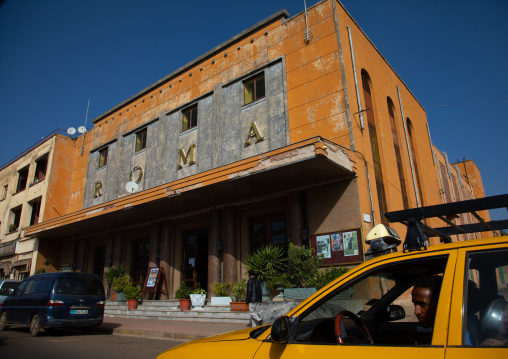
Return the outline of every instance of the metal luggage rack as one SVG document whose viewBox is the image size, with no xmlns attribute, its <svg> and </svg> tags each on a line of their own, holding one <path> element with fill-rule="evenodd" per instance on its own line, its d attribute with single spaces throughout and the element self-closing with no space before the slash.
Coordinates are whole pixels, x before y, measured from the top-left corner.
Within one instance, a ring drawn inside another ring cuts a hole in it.
<svg viewBox="0 0 508 359">
<path fill-rule="evenodd" d="M 499 230 L 508 228 L 508 220 L 499 220 L 486 222 L 478 213 L 478 211 L 501 208 L 506 208 L 508 211 L 508 194 L 506 194 L 476 199 L 423 207 L 405 210 L 389 212 L 385 214 L 389 222 L 400 222 L 408 227 L 406 237 L 403 246 L 403 251 L 425 250 L 430 243 L 428 237 L 440 237 L 441 243 L 452 243 L 451 235 Z M 459 225 L 455 224 L 453 219 L 464 213 L 469 213 L 477 219 L 479 223 Z M 437 217 L 448 225 L 446 226 L 437 228 L 433 228 L 424 223 L 424 219 Z"/>
</svg>

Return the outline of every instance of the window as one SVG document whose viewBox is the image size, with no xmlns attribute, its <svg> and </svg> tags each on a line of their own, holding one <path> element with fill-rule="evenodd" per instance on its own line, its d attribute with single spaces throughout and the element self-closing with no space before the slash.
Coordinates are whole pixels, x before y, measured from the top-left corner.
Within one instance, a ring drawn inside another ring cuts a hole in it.
<svg viewBox="0 0 508 359">
<path fill-rule="evenodd" d="M 32 205 L 32 210 L 30 222 L 30 225 L 34 225 L 38 223 L 39 221 L 40 208 L 41 206 L 42 197 L 40 197 L 34 200 L 35 201 L 30 202 L 31 207 Z"/>
<path fill-rule="evenodd" d="M 18 181 L 16 191 L 16 193 L 24 190 L 25 188 L 26 190 L 28 175 L 29 168 L 28 166 L 18 171 Z"/>
<path fill-rule="evenodd" d="M 480 346 L 499 347 L 508 346 L 508 328 L 505 322 L 503 329 L 503 321 L 508 319 L 508 292 L 507 288 L 508 278 L 508 249 L 498 249 L 494 251 L 480 251 L 468 253 L 466 260 L 467 266 L 465 273 L 465 284 L 463 300 L 463 312 L 462 344 L 468 346 Z"/>
<path fill-rule="evenodd" d="M 418 189 L 420 201 L 420 206 L 424 206 L 423 195 L 422 190 L 419 173 L 416 158 L 416 154 L 413 137 L 413 131 L 411 122 L 409 118 L 408 117 L 406 121 L 407 123 L 407 128 L 408 134 L 411 153 L 412 161 Z"/>
<path fill-rule="evenodd" d="M 279 215 L 271 216 L 253 219 L 252 218 L 250 226 L 251 242 L 251 249 L 253 253 L 262 246 L 271 244 L 286 247 L 287 243 L 286 226 L 286 222 L 285 215 L 281 214 Z"/>
<path fill-rule="evenodd" d="M 391 126 L 395 153 L 397 164 L 400 185 L 402 198 L 404 209 L 408 209 L 409 205 L 407 193 L 402 162 L 398 137 L 395 118 L 394 113 L 394 108 L 393 103 L 389 97 L 387 100 L 388 110 Z"/>
<path fill-rule="evenodd" d="M 352 345 L 356 348 L 362 348 L 357 344 L 365 344 L 367 340 L 358 324 L 366 324 L 375 346 L 410 346 L 421 345 L 428 346 L 432 341 L 432 333 L 438 305 L 441 285 L 447 261 L 447 255 L 435 258 L 406 261 L 388 265 L 367 273 L 332 292 L 325 298 L 308 309 L 299 319 L 294 338 L 294 344 L 337 344 L 336 328 L 340 326 L 344 346 Z M 345 309 L 358 317 L 359 323 L 349 320 L 341 320 L 338 315 Z M 428 288 L 430 293 L 424 298 L 418 298 L 418 288 Z M 426 300 L 428 305 L 423 315 L 417 308 L 420 304 L 419 300 Z"/>
<path fill-rule="evenodd" d="M 2 192 L 0 196 L 0 201 L 2 201 L 6 199 L 8 189 L 8 185 L 5 185 L 2 190 Z"/>
<path fill-rule="evenodd" d="M 8 229 L 10 230 L 7 232 L 14 232 L 18 230 L 20 223 L 22 208 L 21 206 L 11 210 L 11 215 L 12 221 Z"/>
<path fill-rule="evenodd" d="M 376 186 L 378 196 L 378 200 L 380 220 L 383 223 L 387 223 L 387 219 L 385 218 L 385 214 L 387 211 L 387 204 L 383 179 L 383 175 L 381 165 L 381 158 L 379 149 L 373 105 L 371 89 L 368 74 L 362 70 L 362 80 L 366 111 L 370 136 L 371 148 L 373 157 Z"/>
<path fill-rule="evenodd" d="M 138 152 L 146 148 L 147 134 L 147 130 L 146 128 L 136 133 L 135 152 Z"/>
<path fill-rule="evenodd" d="M 195 105 L 190 107 L 182 111 L 183 116 L 182 125 L 182 132 L 186 131 L 197 126 L 198 112 L 197 104 Z"/>
<path fill-rule="evenodd" d="M 100 150 L 99 153 L 99 168 L 103 167 L 107 165 L 108 153 L 108 147 L 105 148 Z M 145 137 L 145 147 L 146 145 L 146 135 Z M 136 144 L 137 146 L 137 141 Z M 136 151 L 138 151 L 137 149 Z"/>
<path fill-rule="evenodd" d="M 451 192 L 450 186 L 448 180 L 448 176 L 446 168 L 444 164 L 440 162 L 439 161 L 439 166 L 445 194 L 446 203 L 448 203 L 453 202 Z"/>
<path fill-rule="evenodd" d="M 36 169 L 33 184 L 35 184 L 45 179 L 47 167 L 47 155 L 44 156 L 36 161 Z"/>
<path fill-rule="evenodd" d="M 245 105 L 258 100 L 265 97 L 265 82 L 264 73 L 259 74 L 254 77 L 249 79 L 244 82 L 244 103 Z"/>
</svg>

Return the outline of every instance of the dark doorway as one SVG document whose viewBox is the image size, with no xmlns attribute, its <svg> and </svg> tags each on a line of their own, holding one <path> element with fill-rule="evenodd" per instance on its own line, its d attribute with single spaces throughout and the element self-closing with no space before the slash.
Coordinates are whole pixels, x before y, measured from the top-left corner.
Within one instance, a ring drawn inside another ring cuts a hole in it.
<svg viewBox="0 0 508 359">
<path fill-rule="evenodd" d="M 150 243 L 149 238 L 145 238 L 133 242 L 133 253 L 132 274 L 132 278 L 133 284 L 137 285 L 138 284 L 142 287 L 144 284 L 144 280 L 147 274 L 149 266 L 149 259 Z"/>
<path fill-rule="evenodd" d="M 94 249 L 93 264 L 93 271 L 92 273 L 97 275 L 101 277 L 101 279 L 103 278 L 105 263 L 105 257 L 106 245 L 101 245 L 103 246 L 99 246 Z"/>
<path fill-rule="evenodd" d="M 183 238 L 184 264 L 183 262 L 184 281 L 188 286 L 194 289 L 198 287 L 205 289 L 207 288 L 208 270 L 208 228 L 202 228 L 185 232 L 184 231 Z"/>
</svg>

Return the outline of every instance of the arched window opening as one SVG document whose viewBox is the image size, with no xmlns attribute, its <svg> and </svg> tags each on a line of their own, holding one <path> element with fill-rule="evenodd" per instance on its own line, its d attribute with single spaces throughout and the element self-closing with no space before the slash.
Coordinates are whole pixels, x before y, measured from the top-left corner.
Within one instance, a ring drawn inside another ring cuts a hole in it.
<svg viewBox="0 0 508 359">
<path fill-rule="evenodd" d="M 391 126 L 393 140 L 396 160 L 398 171 L 400 185 L 403 205 L 405 209 L 409 209 L 409 203 L 407 193 L 402 161 L 400 148 L 396 125 L 395 116 L 394 106 L 392 101 L 389 97 L 387 100 L 388 110 Z"/>
<path fill-rule="evenodd" d="M 406 121 L 407 125 L 408 137 L 410 146 L 412 161 L 418 189 L 420 201 L 420 206 L 424 206 L 424 202 L 423 197 L 421 183 L 416 158 L 416 154 L 413 137 L 413 131 L 411 122 L 409 118 L 408 117 Z"/>
<path fill-rule="evenodd" d="M 364 98 L 367 118 L 372 152 L 375 176 L 376 186 L 378 197 L 378 201 L 381 223 L 387 223 L 387 219 L 384 217 L 387 210 L 386 198 L 383 180 L 382 168 L 381 167 L 379 145 L 374 114 L 371 88 L 368 74 L 363 69 L 361 73 Z"/>
</svg>

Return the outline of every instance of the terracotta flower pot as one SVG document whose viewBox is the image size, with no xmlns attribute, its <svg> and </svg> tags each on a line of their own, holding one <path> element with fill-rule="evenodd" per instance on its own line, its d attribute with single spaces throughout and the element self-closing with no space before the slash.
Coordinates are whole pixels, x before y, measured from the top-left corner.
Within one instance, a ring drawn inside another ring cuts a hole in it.
<svg viewBox="0 0 508 359">
<path fill-rule="evenodd" d="M 230 302 L 231 311 L 248 311 L 249 309 L 249 307 L 247 303 L 243 302 Z"/>
<path fill-rule="evenodd" d="M 136 299 L 127 299 L 128 305 L 128 309 L 130 310 L 137 309 L 138 300 Z"/>
<path fill-rule="evenodd" d="M 182 311 L 191 309 L 190 308 L 191 300 L 189 299 L 179 299 L 180 303 L 180 307 Z"/>
</svg>

